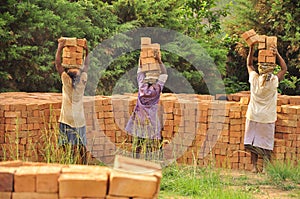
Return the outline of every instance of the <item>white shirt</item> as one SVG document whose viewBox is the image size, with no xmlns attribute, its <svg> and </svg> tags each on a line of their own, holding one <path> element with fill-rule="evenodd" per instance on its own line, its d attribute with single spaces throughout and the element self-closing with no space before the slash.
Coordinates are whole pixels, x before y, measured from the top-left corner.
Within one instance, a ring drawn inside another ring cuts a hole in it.
<svg viewBox="0 0 300 199">
<path fill-rule="evenodd" d="M 277 76 L 272 74 L 272 76 L 270 80 L 265 82 L 265 83 L 264 87 L 263 85 L 262 87 L 263 77 L 258 75 L 255 71 L 253 71 L 249 73 L 250 92 L 251 91 L 250 101 L 248 107 L 246 115 L 246 118 L 253 121 L 263 123 L 272 123 L 276 121 L 277 119 L 276 107 L 277 105 L 277 96 L 278 78 Z"/>
<path fill-rule="evenodd" d="M 83 97 L 86 84 L 87 80 L 87 74 L 88 73 L 84 72 L 81 73 L 80 82 L 77 84 L 75 90 L 72 86 L 72 81 L 68 74 L 64 71 L 61 76 L 63 86 L 62 89 L 62 101 L 61 112 L 59 120 L 59 122 L 66 124 L 67 124 L 72 127 L 79 128 L 85 126 L 85 118 L 83 106 Z"/>
</svg>

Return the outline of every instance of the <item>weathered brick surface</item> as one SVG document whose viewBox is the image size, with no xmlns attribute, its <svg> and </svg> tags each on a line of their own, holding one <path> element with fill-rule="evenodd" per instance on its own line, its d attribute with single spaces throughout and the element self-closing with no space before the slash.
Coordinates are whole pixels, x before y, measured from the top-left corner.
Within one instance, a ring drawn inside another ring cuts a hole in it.
<svg viewBox="0 0 300 199">
<path fill-rule="evenodd" d="M 130 199 L 130 197 L 114 196 L 108 195 L 107 194 L 106 199 Z"/>
<path fill-rule="evenodd" d="M 42 166 L 37 169 L 36 185 L 36 191 L 39 192 L 54 193 L 58 193 L 58 179 L 61 172 L 62 166 Z"/>
<path fill-rule="evenodd" d="M 78 174 L 61 174 L 58 180 L 59 184 L 59 196 L 63 198 L 66 197 L 88 197 L 103 198 L 106 196 L 107 186 L 108 186 L 107 182 L 108 176 L 103 174 L 95 174 L 91 175 L 87 174 L 86 175 Z"/>
<path fill-rule="evenodd" d="M 36 192 L 36 176 L 38 168 L 39 167 L 33 166 L 22 166 L 16 170 L 14 177 L 14 191 L 17 192 Z"/>
<path fill-rule="evenodd" d="M 112 171 L 110 175 L 110 182 L 109 195 L 113 195 L 131 197 L 137 197 L 150 198 L 154 196 L 156 194 L 157 190 L 157 180 L 156 176 L 139 174 L 131 172 L 132 173 L 113 170 Z"/>
<path fill-rule="evenodd" d="M 17 167 L 11 167 L 17 163 L 13 161 L 1 163 L 6 166 L 0 166 L 0 174 L 4 174 L 8 173 L 13 175 L 14 181 L 9 182 L 10 187 L 5 186 L 0 192 L 0 198 L 6 199 L 64 199 L 68 198 L 73 199 L 79 198 L 94 199 L 103 199 L 108 198 L 112 199 L 116 198 L 123 199 L 128 197 L 123 194 L 146 199 L 149 198 L 157 198 L 159 191 L 159 186 L 161 175 L 161 169 L 159 165 L 154 163 L 141 160 L 136 160 L 131 158 L 116 156 L 117 157 L 115 161 L 120 163 L 117 167 L 118 171 L 108 167 L 100 166 L 76 165 L 44 164 L 37 165 L 35 162 L 22 162 L 22 165 Z M 132 172 L 135 168 L 139 171 L 147 172 L 147 174 L 141 175 Z M 132 188 L 128 189 L 125 187 L 132 186 Z M 135 190 L 140 186 L 141 190 Z M 111 175 L 112 171 L 116 174 Z M 49 182 L 45 182 L 47 178 Z M 15 186 L 15 190 L 11 188 Z M 132 161 L 132 167 L 130 167 L 131 163 Z M 126 188 L 126 191 L 122 190 Z M 35 189 L 35 184 L 37 188 Z"/>
<path fill-rule="evenodd" d="M 14 181 L 13 183 L 14 178 L 14 174 L 16 170 L 16 168 L 12 167 L 1 167 L 0 165 L 0 192 L 12 192 L 14 187 Z"/>
<path fill-rule="evenodd" d="M 59 199 L 58 193 L 45 193 L 29 192 L 13 192 L 12 195 L 12 199 Z"/>
<path fill-rule="evenodd" d="M 11 198 L 12 196 L 12 192 L 1 192 L 0 190 L 0 198 L 3 199 L 13 199 Z"/>
</svg>

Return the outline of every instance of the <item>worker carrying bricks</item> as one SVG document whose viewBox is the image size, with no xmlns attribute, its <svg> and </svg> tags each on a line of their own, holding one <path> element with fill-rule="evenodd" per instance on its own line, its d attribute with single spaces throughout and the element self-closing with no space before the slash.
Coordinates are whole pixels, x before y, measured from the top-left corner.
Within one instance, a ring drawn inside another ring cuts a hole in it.
<svg viewBox="0 0 300 199">
<path fill-rule="evenodd" d="M 277 50 L 277 41 L 276 37 L 269 37 L 262 35 L 256 35 L 253 29 L 242 35 L 250 47 L 247 59 L 247 67 L 249 75 L 250 90 L 251 94 L 246 115 L 246 119 L 244 143 L 246 149 L 248 149 L 251 153 L 251 162 L 253 165 L 252 172 L 258 172 L 257 162 L 259 154 L 263 159 L 263 167 L 262 171 L 263 173 L 267 162 L 269 162 L 274 145 L 275 123 L 277 119 L 276 111 L 277 101 L 277 89 L 279 82 L 283 79 L 287 69 L 286 63 Z M 253 64 L 253 55 L 255 50 L 254 47 L 258 42 L 258 74 L 256 71 Z M 281 69 L 275 76 L 273 73 L 274 69 L 277 65 L 277 61 Z M 247 39 L 247 33 L 252 37 Z"/>
<path fill-rule="evenodd" d="M 146 159 L 150 159 L 152 154 L 151 152 L 157 151 L 161 155 L 160 151 L 161 145 L 161 124 L 158 104 L 160 99 L 160 95 L 163 89 L 164 85 L 168 78 L 167 71 L 161 59 L 159 44 L 151 44 L 151 38 L 145 37 L 141 37 L 141 53 L 139 61 L 139 66 L 137 71 L 138 91 L 138 96 L 135 108 L 127 124 L 125 129 L 129 134 L 133 136 L 133 156 L 139 158 L 141 153 L 145 155 Z"/>
<path fill-rule="evenodd" d="M 58 142 L 63 148 L 65 151 L 69 146 L 75 162 L 77 160 L 81 163 L 86 164 L 86 125 L 83 104 L 83 96 L 87 81 L 88 61 L 88 49 L 86 39 L 67 38 L 63 37 L 58 40 L 58 46 L 56 54 L 55 65 L 58 72 L 61 77 L 62 83 L 62 103 L 59 121 L 59 126 L 60 134 Z M 63 61 L 61 61 L 61 57 L 63 57 Z M 77 157 L 79 153 L 80 157 Z"/>
</svg>

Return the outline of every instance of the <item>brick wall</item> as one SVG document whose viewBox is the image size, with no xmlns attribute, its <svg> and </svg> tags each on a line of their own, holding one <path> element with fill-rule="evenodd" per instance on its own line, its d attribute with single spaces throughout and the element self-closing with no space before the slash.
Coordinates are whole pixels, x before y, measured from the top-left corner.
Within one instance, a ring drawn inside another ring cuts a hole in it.
<svg viewBox="0 0 300 199">
<path fill-rule="evenodd" d="M 160 102 L 160 108 L 163 124 L 162 135 L 165 141 L 163 146 L 165 158 L 182 163 L 203 165 L 212 164 L 219 167 L 250 170 L 250 154 L 244 150 L 243 141 L 245 118 L 249 96 L 248 91 L 235 94 L 228 95 L 228 101 L 216 100 L 220 95 L 215 96 L 190 94 L 162 94 Z M 41 139 L 47 134 L 58 132 L 57 121 L 60 113 L 61 101 L 61 94 L 55 93 L 0 93 L 0 144 L 1 150 L 0 155 L 1 159 L 15 158 L 16 154 L 26 160 L 37 161 L 41 160 Z M 126 94 L 124 95 L 84 97 L 84 103 L 87 126 L 88 147 L 93 156 L 108 164 L 112 164 L 115 154 L 126 154 L 130 153 L 132 138 L 123 130 L 134 108 L 136 101 L 136 94 Z M 277 106 L 278 119 L 276 123 L 275 146 L 272 159 L 297 161 L 300 157 L 300 96 L 279 95 Z"/>
</svg>

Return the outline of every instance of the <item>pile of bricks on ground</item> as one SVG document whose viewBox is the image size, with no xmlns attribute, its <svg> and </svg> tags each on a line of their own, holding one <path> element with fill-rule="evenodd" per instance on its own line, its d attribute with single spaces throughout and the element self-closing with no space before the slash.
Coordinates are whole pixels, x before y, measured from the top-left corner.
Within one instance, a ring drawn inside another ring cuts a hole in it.
<svg viewBox="0 0 300 199">
<path fill-rule="evenodd" d="M 166 141 L 164 145 L 165 155 L 173 154 L 172 158 L 176 158 L 179 163 L 195 164 L 202 165 L 213 164 L 219 167 L 250 170 L 251 166 L 249 153 L 244 150 L 243 144 L 245 124 L 245 115 L 249 98 L 249 92 L 241 92 L 235 94 L 227 95 L 228 101 L 218 100 L 219 96 L 188 94 L 162 94 L 160 102 L 160 111 L 162 118 L 162 136 Z M 2 159 L 17 155 L 14 152 L 19 151 L 19 157 L 34 161 L 41 160 L 43 147 L 39 145 L 43 137 L 51 132 L 57 132 L 57 121 L 60 113 L 61 95 L 53 93 L 1 93 L 0 98 L 0 145 L 1 149 L 0 157 Z M 84 104 L 87 127 L 88 146 L 93 156 L 106 163 L 113 163 L 115 154 L 124 154 L 131 151 L 132 139 L 124 130 L 128 120 L 135 106 L 137 94 L 126 94 L 124 95 L 104 96 L 84 97 Z M 277 103 L 278 119 L 276 123 L 275 144 L 273 155 L 273 159 L 295 162 L 300 159 L 300 96 L 293 96 L 279 95 Z"/>
<path fill-rule="evenodd" d="M 99 166 L 73 165 L 65 165 L 15 161 L 0 162 L 0 199 L 6 199 L 68 199 L 127 199 L 149 199 L 158 198 L 161 176 L 161 169 L 159 165 L 149 162 L 121 157 L 115 157 L 121 159 L 115 168 Z"/>
</svg>

